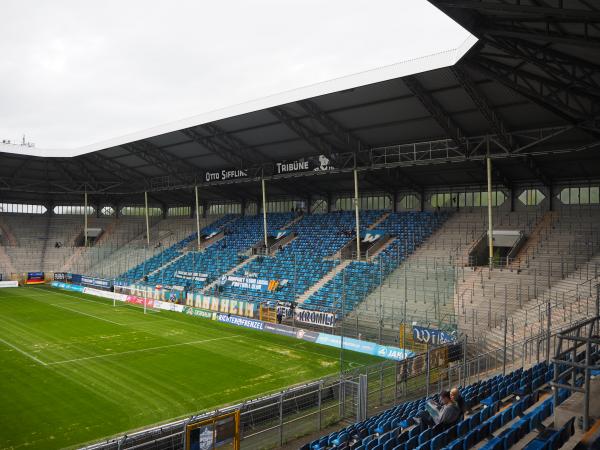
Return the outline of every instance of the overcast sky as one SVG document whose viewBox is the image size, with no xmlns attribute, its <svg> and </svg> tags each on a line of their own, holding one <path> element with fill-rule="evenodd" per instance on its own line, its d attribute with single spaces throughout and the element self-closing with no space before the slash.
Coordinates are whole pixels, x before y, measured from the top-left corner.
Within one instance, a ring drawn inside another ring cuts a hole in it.
<svg viewBox="0 0 600 450">
<path fill-rule="evenodd" d="M 468 36 L 467 32 L 424 0 L 220 0 L 216 1 L 200 0 L 87 0 L 2 0 L 0 7 L 0 139 L 20 140 L 23 133 L 40 148 L 69 148 L 78 147 L 256 98 L 456 47 Z"/>
</svg>

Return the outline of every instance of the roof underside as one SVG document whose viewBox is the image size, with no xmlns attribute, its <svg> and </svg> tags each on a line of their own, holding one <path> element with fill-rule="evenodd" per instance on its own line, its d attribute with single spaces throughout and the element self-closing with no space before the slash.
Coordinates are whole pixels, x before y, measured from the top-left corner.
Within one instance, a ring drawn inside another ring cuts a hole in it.
<svg viewBox="0 0 600 450">
<path fill-rule="evenodd" d="M 256 200 L 259 196 L 261 175 L 269 179 L 269 195 L 305 198 L 352 190 L 352 168 L 360 170 L 361 189 L 390 192 L 401 190 L 424 191 L 432 188 L 483 185 L 485 181 L 484 156 L 489 153 L 494 159 L 494 181 L 506 187 L 531 183 L 592 182 L 600 180 L 600 70 L 600 12 L 589 0 L 503 1 L 461 1 L 429 0 L 480 39 L 457 65 L 290 103 L 184 129 L 72 158 L 43 158 L 0 153 L 0 200 L 23 200 L 81 201 L 81 193 L 87 189 L 97 201 L 139 201 L 144 190 L 152 191 L 152 201 L 167 204 L 190 204 L 194 185 L 199 183 L 203 200 Z M 336 163 L 336 169 L 325 176 L 311 176 L 275 177 L 274 163 L 325 154 Z M 228 183 L 206 183 L 205 172 L 244 168 L 248 177 Z"/>
</svg>

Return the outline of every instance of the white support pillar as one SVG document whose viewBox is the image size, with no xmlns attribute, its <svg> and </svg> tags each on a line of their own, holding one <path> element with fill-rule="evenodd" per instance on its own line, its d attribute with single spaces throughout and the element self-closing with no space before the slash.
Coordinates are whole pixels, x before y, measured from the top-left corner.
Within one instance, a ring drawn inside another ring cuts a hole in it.
<svg viewBox="0 0 600 450">
<path fill-rule="evenodd" d="M 150 243 L 150 239 L 149 222 L 148 201 L 148 196 L 147 192 L 144 192 L 145 204 L 145 212 L 146 232 L 146 236 L 147 246 L 149 249 Z"/>
<path fill-rule="evenodd" d="M 87 188 L 84 193 L 84 247 L 88 247 L 88 215 L 87 213 L 88 201 Z"/>
<path fill-rule="evenodd" d="M 488 203 L 488 236 L 489 258 L 489 265 L 490 269 L 492 268 L 494 251 L 493 244 L 493 225 L 492 218 L 493 220 L 492 207 L 492 164 L 491 159 L 488 154 L 487 161 L 487 181 Z"/>
<path fill-rule="evenodd" d="M 267 250 L 268 246 L 267 225 L 267 220 L 266 199 L 266 195 L 265 182 L 264 178 L 260 181 L 262 181 L 262 199 L 263 219 L 264 237 L 265 253 Z"/>
<path fill-rule="evenodd" d="M 354 173 L 354 185 L 355 195 L 354 199 L 355 209 L 356 233 L 357 251 L 357 259 L 359 262 L 361 258 L 360 237 L 360 230 L 359 207 L 359 197 L 358 182 L 357 171 L 355 168 Z"/>
<path fill-rule="evenodd" d="M 200 251 L 201 245 L 200 225 L 199 206 L 199 202 L 198 187 L 196 184 L 195 189 L 195 212 L 196 216 L 197 238 L 197 250 Z"/>
</svg>

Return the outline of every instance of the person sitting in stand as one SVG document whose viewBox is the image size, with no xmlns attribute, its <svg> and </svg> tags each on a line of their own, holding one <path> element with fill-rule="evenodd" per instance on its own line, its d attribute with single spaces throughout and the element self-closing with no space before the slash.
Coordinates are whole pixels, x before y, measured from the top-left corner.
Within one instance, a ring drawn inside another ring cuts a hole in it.
<svg viewBox="0 0 600 450">
<path fill-rule="evenodd" d="M 422 416 L 420 417 L 423 424 L 429 427 L 436 427 L 440 432 L 455 424 L 460 417 L 461 412 L 459 406 L 452 399 L 448 391 L 445 390 L 439 393 L 439 405 L 432 401 L 427 401 L 426 410 Z"/>
<path fill-rule="evenodd" d="M 452 400 L 456 403 L 461 413 L 459 417 L 459 420 L 464 418 L 464 416 L 466 413 L 466 404 L 464 399 L 461 395 L 457 387 L 450 390 L 450 396 Z"/>
</svg>

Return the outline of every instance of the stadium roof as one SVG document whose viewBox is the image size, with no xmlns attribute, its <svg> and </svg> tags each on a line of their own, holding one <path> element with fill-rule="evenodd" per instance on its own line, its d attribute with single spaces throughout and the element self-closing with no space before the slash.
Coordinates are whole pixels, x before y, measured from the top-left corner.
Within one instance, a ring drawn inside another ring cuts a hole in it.
<svg viewBox="0 0 600 450">
<path fill-rule="evenodd" d="M 85 189 L 99 201 L 139 201 L 144 190 L 151 191 L 154 203 L 190 204 L 193 185 L 200 185 L 202 199 L 255 200 L 259 195 L 259 178 L 269 179 L 269 195 L 305 197 L 352 190 L 352 169 L 360 170 L 362 189 L 374 191 L 423 191 L 432 188 L 484 185 L 483 161 L 487 153 L 494 158 L 494 182 L 509 188 L 514 185 L 566 183 L 574 181 L 592 182 L 600 180 L 600 60 L 600 10 L 587 0 L 545 0 L 464 1 L 429 0 L 477 37 L 478 42 L 468 41 L 455 50 L 286 93 L 171 124 L 80 151 L 90 152 L 71 157 L 42 157 L 0 152 L 0 185 L 2 201 L 45 199 L 56 201 L 79 201 Z M 284 174 L 279 163 L 293 163 Z M 229 171 L 225 181 L 221 170 Z M 320 165 L 330 170 L 315 170 Z"/>
</svg>

